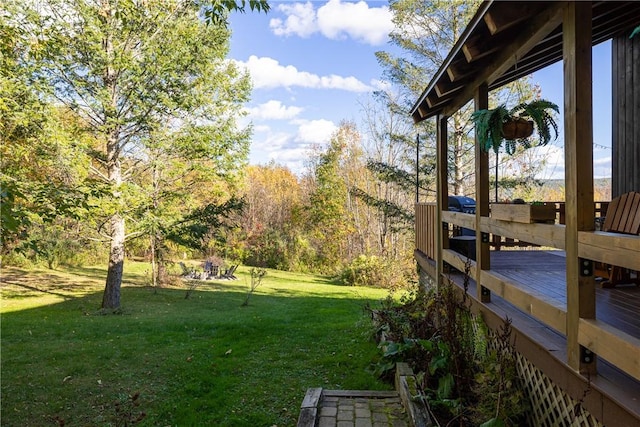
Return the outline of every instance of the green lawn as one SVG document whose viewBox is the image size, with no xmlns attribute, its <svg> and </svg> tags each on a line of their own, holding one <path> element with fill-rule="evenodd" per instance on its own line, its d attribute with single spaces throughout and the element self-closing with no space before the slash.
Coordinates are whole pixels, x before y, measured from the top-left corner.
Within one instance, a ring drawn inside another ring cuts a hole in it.
<svg viewBox="0 0 640 427">
<path fill-rule="evenodd" d="M 377 355 L 376 345 L 370 338 L 370 326 L 362 307 L 368 301 L 378 301 L 387 295 L 383 290 L 335 286 L 322 277 L 270 271 L 246 307 L 242 307 L 249 281 L 247 269 L 240 268 L 237 281 L 204 282 L 185 300 L 186 287 L 163 288 L 157 292 L 145 286 L 145 264 L 127 262 L 122 295 L 122 315 L 98 315 L 105 270 L 99 267 L 61 270 L 24 270 L 2 267 L 1 344 L 2 426 L 47 426 L 130 425 L 144 412 L 140 425 L 168 426 L 291 426 L 296 424 L 300 404 L 308 387 L 322 387 L 334 389 L 387 389 L 391 386 L 379 381 L 365 370 Z"/>
</svg>

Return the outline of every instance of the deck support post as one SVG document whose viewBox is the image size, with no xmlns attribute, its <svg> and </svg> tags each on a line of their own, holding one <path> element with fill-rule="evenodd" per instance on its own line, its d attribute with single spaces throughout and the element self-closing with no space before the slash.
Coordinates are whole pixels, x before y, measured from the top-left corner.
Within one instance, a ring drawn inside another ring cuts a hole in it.
<svg viewBox="0 0 640 427">
<path fill-rule="evenodd" d="M 482 239 L 481 222 L 481 217 L 489 217 L 489 160 L 488 153 L 482 149 L 478 141 L 478 136 L 476 132 L 475 141 L 475 168 L 476 174 L 475 178 L 476 196 L 476 268 L 477 298 L 483 302 L 491 302 L 491 296 L 490 290 L 482 286 L 482 270 L 490 270 L 490 264 L 489 239 Z M 488 87 L 486 83 L 480 85 L 476 91 L 474 99 L 475 110 L 484 109 L 488 109 Z"/>
<path fill-rule="evenodd" d="M 439 290 L 442 284 L 444 271 L 443 249 L 449 249 L 448 227 L 442 221 L 442 211 L 448 209 L 448 149 L 447 140 L 448 136 L 447 129 L 447 116 L 437 115 L 436 131 L 437 129 L 436 142 L 436 164 L 437 175 L 436 179 L 437 189 L 436 212 L 436 289 Z"/>
<path fill-rule="evenodd" d="M 593 145 L 592 72 L 592 6 L 590 2 L 570 2 L 565 6 L 563 25 L 564 97 L 565 151 L 566 221 L 565 243 L 566 255 L 567 315 L 567 348 L 568 366 L 585 374 L 596 374 L 595 356 L 580 357 L 586 353 L 581 347 L 579 341 L 580 318 L 591 319 L 595 318 L 595 283 L 593 273 L 585 274 L 581 269 L 578 247 L 578 231 L 594 231 L 595 215 L 593 181 Z"/>
</svg>

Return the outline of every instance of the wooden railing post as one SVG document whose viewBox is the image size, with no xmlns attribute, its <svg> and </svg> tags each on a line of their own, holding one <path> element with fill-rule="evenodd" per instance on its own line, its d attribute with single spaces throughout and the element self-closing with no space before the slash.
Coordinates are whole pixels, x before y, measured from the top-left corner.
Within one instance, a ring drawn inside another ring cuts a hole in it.
<svg viewBox="0 0 640 427">
<path fill-rule="evenodd" d="M 488 153 L 481 149 L 476 132 L 475 153 L 475 166 L 476 174 L 475 178 L 476 196 L 476 266 L 477 298 L 483 302 L 490 302 L 491 298 L 490 291 L 481 285 L 482 275 L 482 270 L 490 270 L 490 244 L 488 234 L 481 232 L 481 217 L 489 217 L 489 166 Z M 486 84 L 483 84 L 478 87 L 474 100 L 476 110 L 488 108 L 488 88 Z"/>
<path fill-rule="evenodd" d="M 443 255 L 443 249 L 449 248 L 449 244 L 448 231 L 443 228 L 442 215 L 442 210 L 448 210 L 448 162 L 447 131 L 447 116 L 438 115 L 437 120 L 437 133 L 436 140 L 437 150 L 436 155 L 437 169 L 437 189 L 436 212 L 436 228 L 437 238 L 436 261 L 436 286 L 438 290 L 442 283 L 444 270 Z"/>
<path fill-rule="evenodd" d="M 595 218 L 593 180 L 593 170 L 592 67 L 592 6 L 590 2 L 568 2 L 565 8 L 563 26 L 564 94 L 565 147 L 566 219 L 565 245 L 566 255 L 567 309 L 567 354 L 569 366 L 581 372 L 594 374 L 596 370 L 595 356 L 579 345 L 580 318 L 595 319 L 595 286 L 592 261 L 579 258 L 578 232 L 583 231 L 594 231 Z"/>
</svg>

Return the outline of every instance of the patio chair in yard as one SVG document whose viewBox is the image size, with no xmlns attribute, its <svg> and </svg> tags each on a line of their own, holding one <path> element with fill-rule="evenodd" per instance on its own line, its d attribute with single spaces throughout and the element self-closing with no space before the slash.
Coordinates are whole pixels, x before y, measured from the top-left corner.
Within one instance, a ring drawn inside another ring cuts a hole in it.
<svg viewBox="0 0 640 427">
<path fill-rule="evenodd" d="M 208 271 L 207 280 L 210 279 L 214 279 L 218 277 L 219 268 L 220 267 L 216 265 L 212 265 L 210 270 Z"/>
<path fill-rule="evenodd" d="M 602 231 L 609 232 L 636 235 L 640 234 L 640 192 L 628 192 L 612 200 L 608 207 L 605 219 L 602 227 Z M 635 278 L 631 278 L 631 271 L 627 268 L 596 262 L 595 265 L 595 275 L 606 279 L 602 284 L 603 287 L 613 287 L 621 283 L 635 282 L 636 285 L 640 285 L 640 281 L 639 272 L 635 272 Z"/>
<path fill-rule="evenodd" d="M 220 276 L 220 278 L 224 279 L 235 280 L 238 278 L 234 275 L 234 273 L 239 265 L 233 265 L 223 273 Z"/>
<path fill-rule="evenodd" d="M 189 277 L 193 276 L 194 270 L 187 267 L 184 263 L 185 262 L 179 262 L 179 264 L 182 270 L 182 276 Z"/>
</svg>

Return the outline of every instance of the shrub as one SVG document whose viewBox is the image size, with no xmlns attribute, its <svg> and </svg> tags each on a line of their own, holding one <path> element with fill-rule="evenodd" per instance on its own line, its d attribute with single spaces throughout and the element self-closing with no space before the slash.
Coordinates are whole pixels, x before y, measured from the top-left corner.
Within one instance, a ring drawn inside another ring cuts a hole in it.
<svg viewBox="0 0 640 427">
<path fill-rule="evenodd" d="M 374 255 L 360 255 L 349 263 L 342 271 L 339 276 L 339 283 L 350 286 L 368 286 L 377 287 L 394 290 L 405 287 L 408 279 L 406 274 L 406 270 L 400 262 L 388 260 Z"/>
<path fill-rule="evenodd" d="M 27 268 L 32 266 L 33 262 L 26 257 L 22 252 L 13 251 L 2 255 L 1 260 L 2 265 L 18 267 L 19 268 Z"/>
<path fill-rule="evenodd" d="M 409 363 L 420 380 L 425 397 L 440 419 L 453 421 L 460 426 L 476 426 L 488 421 L 492 425 L 522 425 L 528 405 L 517 377 L 514 352 L 510 342 L 510 321 L 506 319 L 504 326 L 490 340 L 486 327 L 479 316 L 472 316 L 466 290 L 461 294 L 451 285 L 443 285 L 437 293 L 432 289 L 416 288 L 397 304 L 392 299 L 386 300 L 381 309 L 371 310 L 372 317 L 376 322 L 383 358 L 374 368 L 374 372 L 387 379 L 399 360 Z"/>
</svg>

